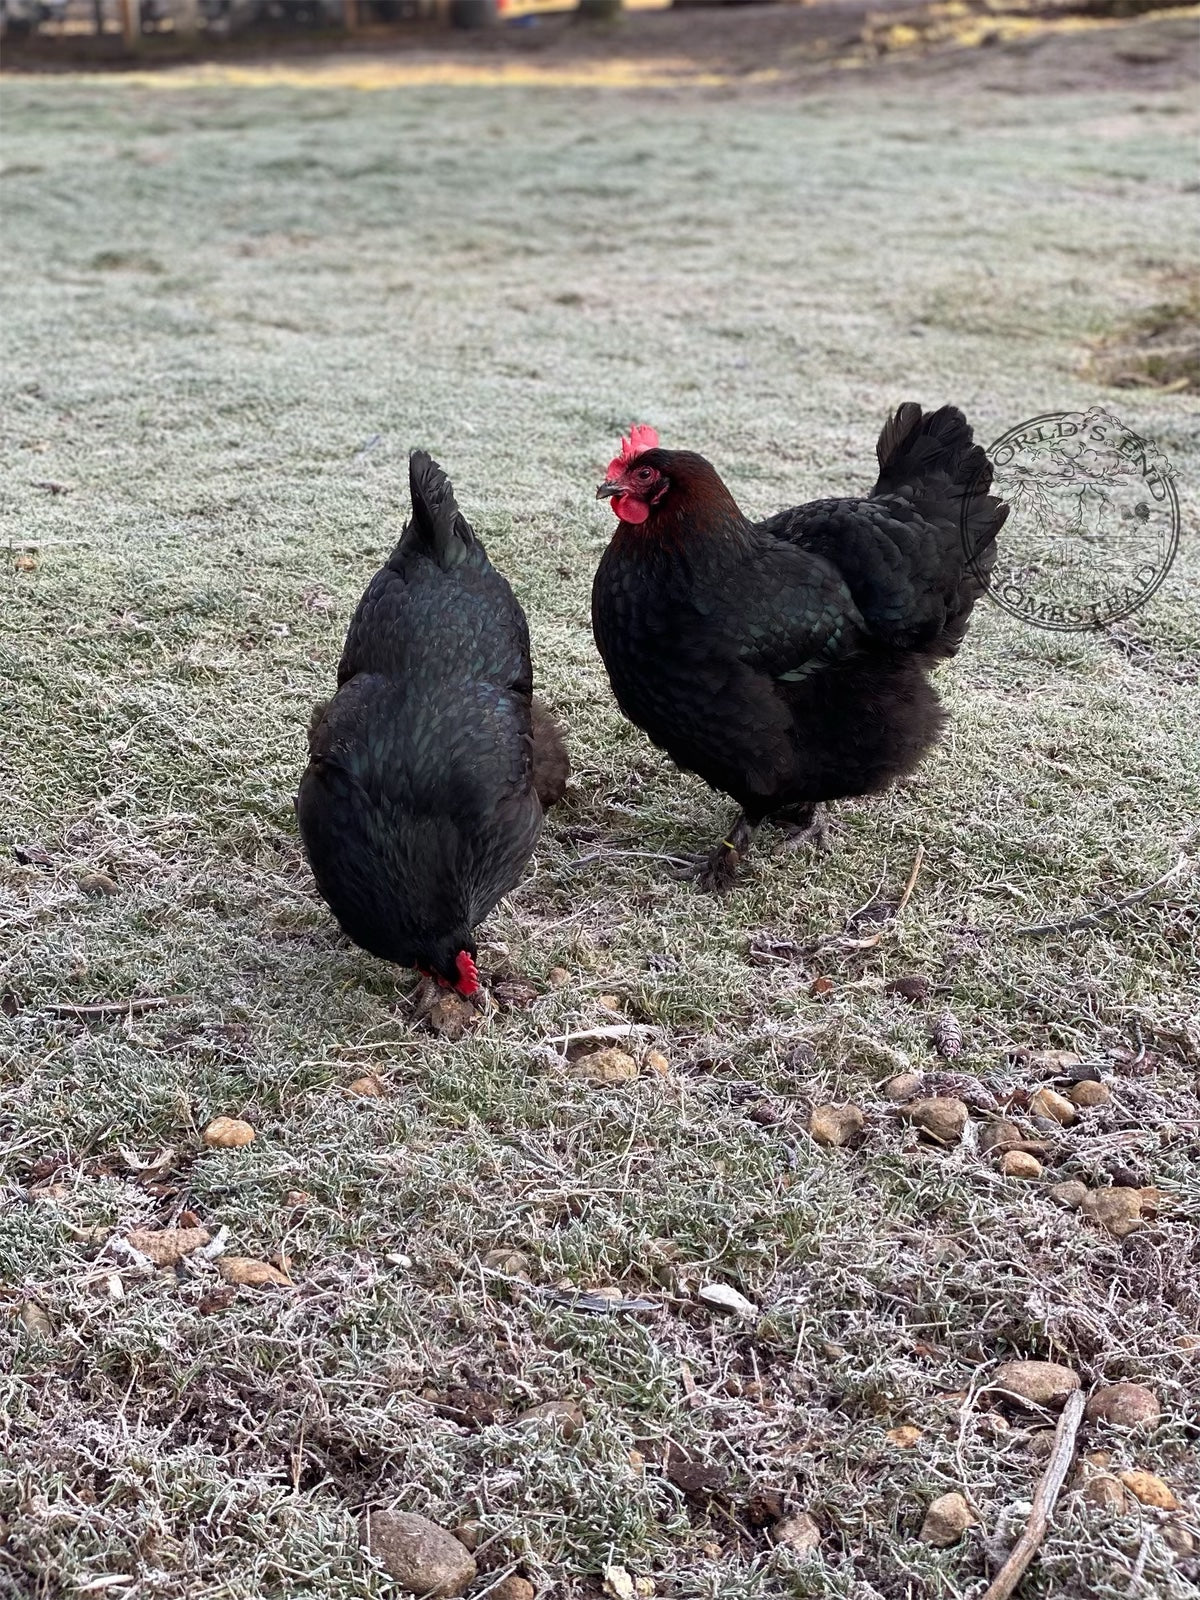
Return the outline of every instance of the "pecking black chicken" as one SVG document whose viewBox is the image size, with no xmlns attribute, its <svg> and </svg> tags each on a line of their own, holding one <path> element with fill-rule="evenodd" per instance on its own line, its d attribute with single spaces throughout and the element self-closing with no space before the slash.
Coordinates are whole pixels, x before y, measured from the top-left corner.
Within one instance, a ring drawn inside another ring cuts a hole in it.
<svg viewBox="0 0 1200 1600">
<path fill-rule="evenodd" d="M 1008 508 L 990 494 L 991 466 L 960 411 L 948 406 L 927 414 L 910 401 L 887 422 L 878 440 L 879 479 L 869 497 L 813 501 L 755 523 L 746 519 L 709 461 L 692 452 L 661 449 L 654 429 L 634 426 L 596 494 L 609 497 L 620 524 L 596 571 L 592 602 L 593 632 L 621 710 L 680 765 L 732 797 L 742 809 L 729 835 L 700 865 L 701 887 L 728 888 L 760 822 L 773 817 L 801 837 L 818 827 L 822 802 L 877 792 L 912 769 L 938 738 L 945 718 L 928 673 L 958 649 L 995 556 L 995 540 Z"/>
<path fill-rule="evenodd" d="M 334 698 L 314 711 L 309 733 L 310 761 L 296 798 L 300 830 L 317 886 L 346 934 L 371 954 L 416 969 L 467 996 L 479 988 L 473 930 L 521 877 L 542 826 L 543 808 L 561 797 L 570 770 L 559 730 L 544 708 L 534 703 L 527 619 L 504 577 L 495 571 L 455 500 L 450 483 L 436 462 L 419 450 L 410 459 L 412 515 L 395 550 L 365 591 L 350 624 Z"/>
</svg>

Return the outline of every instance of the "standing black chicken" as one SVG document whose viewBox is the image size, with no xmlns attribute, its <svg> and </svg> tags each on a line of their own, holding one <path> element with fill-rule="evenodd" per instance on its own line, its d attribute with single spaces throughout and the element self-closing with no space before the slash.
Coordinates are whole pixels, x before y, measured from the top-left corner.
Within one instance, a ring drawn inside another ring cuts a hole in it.
<svg viewBox="0 0 1200 1600">
<path fill-rule="evenodd" d="M 427 454 L 417 451 L 409 459 L 413 515 L 387 564 L 372 578 L 350 625 L 333 700 L 315 709 L 309 733 L 311 759 L 296 799 L 299 825 L 317 885 L 347 936 L 373 955 L 416 969 L 467 996 L 479 988 L 473 930 L 520 878 L 540 832 L 544 807 L 561 797 L 570 770 L 560 735 L 549 714 L 531 701 L 532 675 L 526 618 L 504 577 L 497 573 L 457 505 L 446 474 Z"/>
<path fill-rule="evenodd" d="M 710 463 L 695 453 L 660 449 L 654 429 L 635 426 L 599 489 L 621 520 L 594 578 L 593 631 L 620 706 L 675 762 L 736 799 L 742 810 L 729 835 L 703 863 L 702 887 L 728 887 L 760 821 L 771 816 L 801 832 L 812 829 L 820 802 L 879 791 L 913 768 L 938 737 L 945 717 L 927 674 L 960 646 L 995 553 L 995 540 L 1008 509 L 990 494 L 991 466 L 960 411 L 948 406 L 929 414 L 907 402 L 884 427 L 878 443 L 879 479 L 869 498 L 817 500 L 754 523 L 745 518 Z"/>
</svg>

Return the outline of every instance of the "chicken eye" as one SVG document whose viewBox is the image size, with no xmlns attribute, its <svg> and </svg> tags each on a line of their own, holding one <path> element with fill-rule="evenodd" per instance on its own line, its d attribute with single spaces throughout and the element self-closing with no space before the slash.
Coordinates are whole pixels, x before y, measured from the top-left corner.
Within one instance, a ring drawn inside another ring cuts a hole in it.
<svg viewBox="0 0 1200 1600">
<path fill-rule="evenodd" d="M 637 469 L 637 477 L 643 481 L 648 481 L 655 475 L 652 468 L 644 466 Z"/>
</svg>

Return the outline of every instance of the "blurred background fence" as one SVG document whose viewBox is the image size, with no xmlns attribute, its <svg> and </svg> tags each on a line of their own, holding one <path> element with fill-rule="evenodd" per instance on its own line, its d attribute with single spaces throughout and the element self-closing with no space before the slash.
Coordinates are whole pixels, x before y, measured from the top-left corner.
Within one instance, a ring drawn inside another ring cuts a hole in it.
<svg viewBox="0 0 1200 1600">
<path fill-rule="evenodd" d="M 180 38 L 219 37 L 261 28 L 334 29 L 350 31 L 402 22 L 421 22 L 435 26 L 481 28 L 506 23 L 518 26 L 535 22 L 538 16 L 574 12 L 599 18 L 614 16 L 622 10 L 665 10 L 681 0 L 0 0 L 0 30 L 10 44 L 20 40 L 112 36 L 134 47 L 149 36 L 171 34 Z M 691 4 L 704 4 L 707 0 L 687 0 Z"/>
</svg>

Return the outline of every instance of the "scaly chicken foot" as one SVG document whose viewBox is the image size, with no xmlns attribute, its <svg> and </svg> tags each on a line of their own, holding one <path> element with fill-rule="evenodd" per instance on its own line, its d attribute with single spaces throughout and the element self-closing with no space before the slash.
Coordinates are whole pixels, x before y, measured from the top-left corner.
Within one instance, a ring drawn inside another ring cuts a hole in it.
<svg viewBox="0 0 1200 1600">
<path fill-rule="evenodd" d="M 728 834 L 710 854 L 692 857 L 677 876 L 693 879 L 702 892 L 725 892 L 733 886 L 741 863 L 753 843 L 755 827 L 743 813 L 739 815 Z"/>
<path fill-rule="evenodd" d="M 784 849 L 789 851 L 807 848 L 819 851 L 829 848 L 830 816 L 828 807 L 820 802 L 797 808 L 791 817 L 781 823 L 784 834 Z"/>
</svg>

